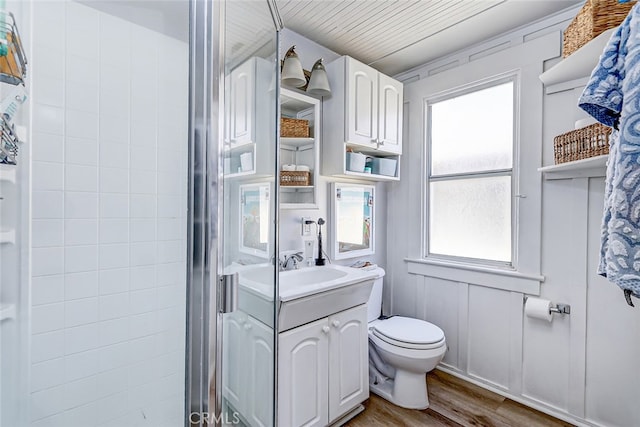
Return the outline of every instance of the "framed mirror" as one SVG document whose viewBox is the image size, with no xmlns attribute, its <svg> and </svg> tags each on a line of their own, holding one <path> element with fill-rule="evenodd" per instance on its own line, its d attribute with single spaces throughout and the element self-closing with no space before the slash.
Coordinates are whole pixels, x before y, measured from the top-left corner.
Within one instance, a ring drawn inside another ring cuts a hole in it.
<svg viewBox="0 0 640 427">
<path fill-rule="evenodd" d="M 270 212 L 270 183 L 262 183 L 260 184 L 254 184 L 240 185 L 239 210 L 241 218 L 239 251 L 245 253 L 264 258 L 269 258 Z"/>
<path fill-rule="evenodd" d="M 345 259 L 369 255 L 375 253 L 374 200 L 374 186 L 363 184 L 331 183 L 332 216 L 332 259 Z"/>
</svg>

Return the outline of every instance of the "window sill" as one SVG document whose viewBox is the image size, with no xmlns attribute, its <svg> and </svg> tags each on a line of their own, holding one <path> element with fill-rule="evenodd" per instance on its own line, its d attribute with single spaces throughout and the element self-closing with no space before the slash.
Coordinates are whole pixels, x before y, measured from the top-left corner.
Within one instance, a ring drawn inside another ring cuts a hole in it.
<svg viewBox="0 0 640 427">
<path fill-rule="evenodd" d="M 527 274 L 512 270 L 508 270 L 441 260 L 425 259 L 412 259 L 408 258 L 404 260 L 408 266 L 408 273 L 419 275 L 439 278 L 447 280 L 466 283 L 509 291 L 520 292 L 526 294 L 535 296 L 540 295 L 540 285 L 545 279 L 543 275 Z"/>
</svg>

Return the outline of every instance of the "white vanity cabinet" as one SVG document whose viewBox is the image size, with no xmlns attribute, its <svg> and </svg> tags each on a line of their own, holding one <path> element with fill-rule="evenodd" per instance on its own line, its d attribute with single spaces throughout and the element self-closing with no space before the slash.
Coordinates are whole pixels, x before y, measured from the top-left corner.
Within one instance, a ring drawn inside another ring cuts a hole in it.
<svg viewBox="0 0 640 427">
<path fill-rule="evenodd" d="M 251 316 L 241 311 L 236 311 L 224 315 L 223 325 L 225 342 L 223 358 L 223 396 L 226 400 L 240 415 L 245 423 L 252 426 L 273 426 L 273 403 L 272 394 L 262 392 L 271 388 L 273 383 L 273 330 Z"/>
<path fill-rule="evenodd" d="M 278 367 L 279 426 L 285 427 L 310 426 L 325 426 L 343 416 L 369 397 L 368 374 L 367 309 L 363 304 L 301 326 L 279 334 L 279 344 Z"/>
<path fill-rule="evenodd" d="M 326 65 L 333 95 L 323 98 L 323 139 L 325 143 L 323 149 L 323 175 L 345 176 L 375 180 L 397 180 L 399 175 L 397 166 L 394 176 L 350 170 L 346 157 L 347 150 L 361 153 L 373 157 L 393 159 L 398 163 L 402 150 L 402 138 L 403 84 L 348 56 L 344 56 Z"/>
<path fill-rule="evenodd" d="M 272 149 L 273 145 L 275 102 L 274 94 L 275 90 L 270 87 L 272 77 L 275 73 L 275 68 L 269 61 L 258 57 L 252 57 L 232 70 L 226 78 L 228 82 L 225 86 L 229 88 L 225 101 L 226 115 L 224 148 L 225 162 L 224 163 L 226 177 L 259 174 L 271 169 L 273 163 L 266 160 L 266 156 L 273 159 Z M 259 156 L 260 162 L 255 161 Z M 245 160 L 243 164 L 241 158 Z"/>
</svg>

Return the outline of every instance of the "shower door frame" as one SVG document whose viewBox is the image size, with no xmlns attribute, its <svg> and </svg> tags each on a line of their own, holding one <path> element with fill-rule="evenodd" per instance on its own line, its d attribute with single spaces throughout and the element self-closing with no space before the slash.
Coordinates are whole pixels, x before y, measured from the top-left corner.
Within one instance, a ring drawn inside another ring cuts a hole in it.
<svg viewBox="0 0 640 427">
<path fill-rule="evenodd" d="M 187 254 L 187 311 L 185 403 L 185 426 L 198 426 L 220 425 L 221 401 L 221 375 L 219 375 L 222 350 L 219 340 L 221 329 L 218 319 L 217 271 L 221 220 L 218 207 L 222 206 L 223 184 L 220 162 L 219 147 L 223 130 L 219 106 L 224 104 L 224 30 L 225 2 L 221 0 L 191 0 L 189 7 L 189 101 L 188 197 Z"/>
</svg>

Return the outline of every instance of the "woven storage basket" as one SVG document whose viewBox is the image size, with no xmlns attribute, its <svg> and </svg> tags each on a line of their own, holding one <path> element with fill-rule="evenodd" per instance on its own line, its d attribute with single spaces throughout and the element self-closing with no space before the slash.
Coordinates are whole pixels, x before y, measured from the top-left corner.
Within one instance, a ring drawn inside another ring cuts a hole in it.
<svg viewBox="0 0 640 427">
<path fill-rule="evenodd" d="M 620 4 L 618 0 L 586 0 L 585 4 L 564 32 L 563 45 L 563 57 L 567 57 L 591 40 L 610 28 L 618 26 L 625 18 L 635 3 L 635 1 Z"/>
<path fill-rule="evenodd" d="M 281 117 L 281 137 L 292 137 L 305 138 L 309 137 L 309 121 L 301 119 L 296 119 Z"/>
<path fill-rule="evenodd" d="M 280 186 L 307 186 L 311 185 L 310 178 L 310 171 L 280 171 Z"/>
<path fill-rule="evenodd" d="M 598 123 L 597 123 L 554 137 L 554 150 L 555 164 L 584 159 L 609 153 L 609 139 L 611 132 L 611 128 Z"/>
</svg>

